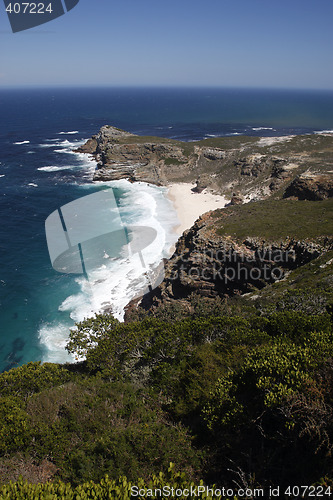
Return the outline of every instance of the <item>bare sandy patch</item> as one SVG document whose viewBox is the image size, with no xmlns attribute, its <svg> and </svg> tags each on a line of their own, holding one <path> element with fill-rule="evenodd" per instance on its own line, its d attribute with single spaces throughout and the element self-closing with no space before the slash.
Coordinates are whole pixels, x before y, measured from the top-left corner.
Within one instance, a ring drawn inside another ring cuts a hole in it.
<svg viewBox="0 0 333 500">
<path fill-rule="evenodd" d="M 291 136 L 273 137 L 266 137 L 260 138 L 257 144 L 257 145 L 262 146 L 270 146 L 276 143 L 280 143 L 282 142 L 289 141 L 294 137 L 296 136 L 292 135 Z"/>
<path fill-rule="evenodd" d="M 193 191 L 195 184 L 187 183 L 178 183 L 169 185 L 168 195 L 169 199 L 173 202 L 180 224 L 175 227 L 175 231 L 179 236 L 187 229 L 189 229 L 199 217 L 208 211 L 223 208 L 231 201 L 224 196 L 213 194 L 207 190 L 197 193 Z"/>
</svg>

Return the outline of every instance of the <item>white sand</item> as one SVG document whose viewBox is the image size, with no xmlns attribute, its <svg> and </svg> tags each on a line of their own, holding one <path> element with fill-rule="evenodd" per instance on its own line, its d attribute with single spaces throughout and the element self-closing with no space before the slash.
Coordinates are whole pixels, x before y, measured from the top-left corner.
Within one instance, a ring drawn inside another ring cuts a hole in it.
<svg viewBox="0 0 333 500">
<path fill-rule="evenodd" d="M 270 146 L 276 143 L 279 143 L 287 141 L 287 142 L 291 140 L 294 136 L 295 138 L 294 134 L 289 136 L 269 137 L 260 138 L 257 143 L 258 146 Z"/>
<path fill-rule="evenodd" d="M 222 196 L 213 194 L 205 190 L 200 193 L 196 193 L 191 190 L 195 187 L 195 184 L 187 183 L 178 183 L 169 185 L 168 197 L 173 203 L 177 213 L 180 224 L 175 228 L 175 232 L 180 236 L 186 229 L 189 229 L 200 216 L 209 211 L 224 207 L 230 200 Z"/>
</svg>

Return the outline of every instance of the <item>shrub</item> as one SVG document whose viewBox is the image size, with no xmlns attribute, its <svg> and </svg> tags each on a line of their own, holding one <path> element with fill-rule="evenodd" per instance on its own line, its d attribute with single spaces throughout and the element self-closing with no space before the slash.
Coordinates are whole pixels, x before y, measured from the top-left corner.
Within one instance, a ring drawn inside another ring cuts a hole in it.
<svg viewBox="0 0 333 500">
<path fill-rule="evenodd" d="M 0 396 L 14 395 L 26 398 L 45 389 L 59 385 L 69 381 L 72 377 L 71 373 L 64 367 L 60 365 L 49 363 L 42 364 L 39 362 L 30 362 L 30 363 L 0 374 Z"/>
<path fill-rule="evenodd" d="M 129 500 L 133 498 L 132 491 L 134 485 L 133 495 L 139 490 L 145 490 L 148 497 L 153 499 L 157 499 L 161 498 L 159 491 L 163 491 L 163 488 L 167 487 L 171 493 L 171 487 L 175 490 L 196 489 L 195 498 L 200 500 L 212 498 L 203 487 L 203 491 L 198 491 L 198 486 L 204 486 L 203 480 L 199 480 L 194 483 L 185 474 L 174 471 L 174 466 L 171 462 L 167 473 L 152 474 L 148 480 L 138 479 L 133 483 L 123 476 L 113 480 L 106 476 L 98 483 L 88 482 L 74 488 L 69 485 L 62 482 L 32 485 L 22 480 L 0 487 L 0 497 L 9 500 L 90 500 L 94 499 L 103 500 Z M 186 494 L 176 497 L 182 500 L 189 498 Z M 221 497 L 215 496 L 217 500 L 221 500 Z"/>
<path fill-rule="evenodd" d="M 281 485 L 286 484 L 296 477 L 300 481 L 317 481 L 320 474 L 330 472 L 330 461 L 328 457 L 332 452 L 333 429 L 331 423 L 332 409 L 332 383 L 325 390 L 319 374 L 333 356 L 332 332 L 312 332 L 302 336 L 298 342 L 282 336 L 272 339 L 270 343 L 258 347 L 251 352 L 240 369 L 232 371 L 219 379 L 203 411 L 203 416 L 211 433 L 216 455 L 214 461 L 217 468 L 216 474 L 220 474 L 228 469 L 228 460 L 235 462 L 238 468 L 249 474 L 255 474 L 257 481 L 277 482 Z"/>
<path fill-rule="evenodd" d="M 172 460 L 181 468 L 190 472 L 198 466 L 200 461 L 191 444 L 192 438 L 183 426 L 171 424 L 156 401 L 146 392 L 139 391 L 129 384 L 116 384 L 93 378 L 79 383 L 72 383 L 34 395 L 28 402 L 27 411 L 33 427 L 33 438 L 25 446 L 25 450 L 41 461 L 47 455 L 59 470 L 59 477 L 74 484 L 93 479 L 98 481 L 107 473 L 113 477 L 124 474 L 133 479 L 141 473 L 148 477 L 149 472 L 157 472 Z"/>
<path fill-rule="evenodd" d="M 27 414 L 24 410 L 21 403 L 15 398 L 10 396 L 4 398 L 0 398 L 0 454 L 3 455 L 7 453 L 21 449 L 25 449 L 31 438 L 31 429 L 30 420 Z"/>
</svg>

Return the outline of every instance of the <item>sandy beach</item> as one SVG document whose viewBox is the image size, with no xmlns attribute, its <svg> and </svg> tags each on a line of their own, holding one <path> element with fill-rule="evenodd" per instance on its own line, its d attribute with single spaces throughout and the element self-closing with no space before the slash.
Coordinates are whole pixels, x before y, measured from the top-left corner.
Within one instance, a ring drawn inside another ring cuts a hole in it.
<svg viewBox="0 0 333 500">
<path fill-rule="evenodd" d="M 180 224 L 174 229 L 179 236 L 187 229 L 189 229 L 200 216 L 208 211 L 224 207 L 230 200 L 222 196 L 213 194 L 206 190 L 205 190 L 200 193 L 196 193 L 191 190 L 195 187 L 195 184 L 187 183 L 178 183 L 169 185 L 168 196 L 171 201 L 172 201 L 176 210 Z"/>
</svg>

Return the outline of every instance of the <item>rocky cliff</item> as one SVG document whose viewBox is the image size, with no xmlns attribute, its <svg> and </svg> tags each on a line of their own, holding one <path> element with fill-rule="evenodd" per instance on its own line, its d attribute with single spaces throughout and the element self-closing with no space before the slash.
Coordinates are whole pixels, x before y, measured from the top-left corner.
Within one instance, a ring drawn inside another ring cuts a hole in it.
<svg viewBox="0 0 333 500">
<path fill-rule="evenodd" d="M 151 294 L 145 296 L 140 304 L 141 309 L 153 311 L 166 304 L 174 302 L 181 303 L 186 310 L 189 306 L 193 294 L 210 299 L 237 296 L 259 291 L 267 286 L 282 281 L 293 271 L 322 256 L 333 249 L 333 199 L 322 202 L 305 202 L 281 200 L 251 203 L 251 210 L 246 206 L 238 206 L 206 213 L 178 240 L 175 253 L 165 265 L 165 279 Z M 332 269 L 332 260 L 328 265 Z"/>
<path fill-rule="evenodd" d="M 234 198 L 235 203 L 264 199 L 272 195 L 298 196 L 300 189 L 305 193 L 307 189 L 302 189 L 299 183 L 289 188 L 296 179 L 302 179 L 302 175 L 323 176 L 332 179 L 333 165 L 332 159 L 333 151 L 333 135 L 296 136 L 264 138 L 238 136 L 207 139 L 202 141 L 186 143 L 165 138 L 138 136 L 110 126 L 105 126 L 83 146 L 78 151 L 91 154 L 97 159 L 98 165 L 94 180 L 115 180 L 125 178 L 135 181 L 142 181 L 162 185 L 174 182 L 196 182 L 198 192 L 207 188 Z M 325 191 L 328 197 L 332 195 L 332 181 L 327 179 L 325 189 L 319 182 L 318 190 Z M 317 190 L 314 183 L 311 192 Z M 299 199 L 308 199 L 304 194 Z M 311 194 L 309 199 L 317 199 Z"/>
<path fill-rule="evenodd" d="M 302 200 L 322 200 L 333 197 L 333 171 L 325 174 L 315 174 L 307 172 L 298 176 L 297 176 L 287 188 L 284 194 L 284 198 L 293 197 Z"/>
</svg>

